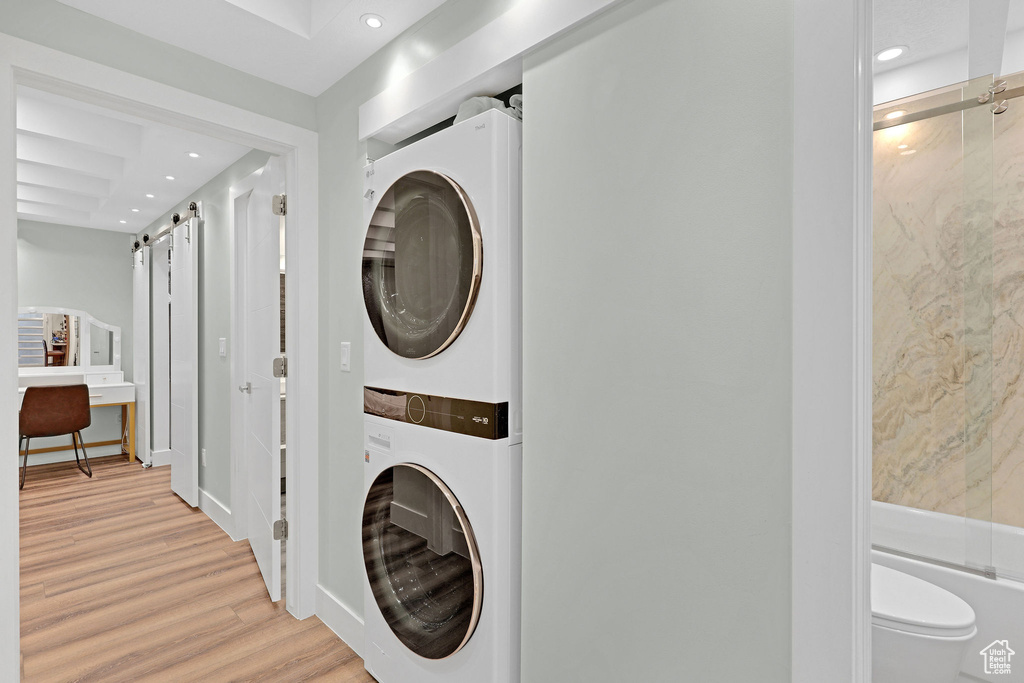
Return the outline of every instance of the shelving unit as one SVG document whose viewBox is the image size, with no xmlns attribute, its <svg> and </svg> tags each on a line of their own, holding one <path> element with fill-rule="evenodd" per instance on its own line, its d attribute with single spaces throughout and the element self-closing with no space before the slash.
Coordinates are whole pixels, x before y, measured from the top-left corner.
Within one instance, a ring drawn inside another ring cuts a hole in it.
<svg viewBox="0 0 1024 683">
<path fill-rule="evenodd" d="M 18 318 L 18 367 L 42 367 L 46 364 L 43 343 L 44 339 L 44 319 L 42 314 L 21 314 Z"/>
</svg>

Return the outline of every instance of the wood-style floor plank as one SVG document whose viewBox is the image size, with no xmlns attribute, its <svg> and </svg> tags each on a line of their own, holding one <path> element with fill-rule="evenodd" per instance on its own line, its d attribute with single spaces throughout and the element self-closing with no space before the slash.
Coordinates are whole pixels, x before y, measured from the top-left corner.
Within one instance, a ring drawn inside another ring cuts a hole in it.
<svg viewBox="0 0 1024 683">
<path fill-rule="evenodd" d="M 185 505 L 170 490 L 170 468 L 144 469 L 115 456 L 92 460 L 94 476 L 90 480 L 69 462 L 30 467 L 20 499 L 21 605 L 21 641 L 23 680 L 45 682 L 84 681 L 332 681 L 338 683 L 374 683 L 359 657 L 314 616 L 300 622 L 285 611 L 283 602 L 271 603 L 247 541 L 235 543 L 204 514 Z"/>
</svg>

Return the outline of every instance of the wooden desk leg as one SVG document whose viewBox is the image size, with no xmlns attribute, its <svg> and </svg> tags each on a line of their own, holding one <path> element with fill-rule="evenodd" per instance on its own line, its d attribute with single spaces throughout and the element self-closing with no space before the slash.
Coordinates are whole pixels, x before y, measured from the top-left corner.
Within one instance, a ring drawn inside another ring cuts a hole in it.
<svg viewBox="0 0 1024 683">
<path fill-rule="evenodd" d="M 136 460 L 136 404 L 133 402 L 127 405 L 129 421 L 129 462 L 133 464 Z"/>
</svg>

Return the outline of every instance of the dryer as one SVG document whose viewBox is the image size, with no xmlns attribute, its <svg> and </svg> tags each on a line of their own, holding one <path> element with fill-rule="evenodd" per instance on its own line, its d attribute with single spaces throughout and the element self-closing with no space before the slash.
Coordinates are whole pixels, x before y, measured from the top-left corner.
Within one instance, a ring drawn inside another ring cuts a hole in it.
<svg viewBox="0 0 1024 683">
<path fill-rule="evenodd" d="M 521 122 L 493 109 L 456 124 L 373 162 L 365 168 L 364 220 L 368 225 L 362 260 L 362 286 L 367 315 L 364 321 L 364 384 L 370 388 L 491 403 L 507 413 L 507 432 L 514 442 L 521 440 Z"/>
<path fill-rule="evenodd" d="M 494 440 L 366 415 L 364 432 L 365 500 L 363 515 L 365 667 L 380 683 L 518 683 L 520 673 L 521 495 L 521 444 L 511 444 L 508 438 Z"/>
</svg>

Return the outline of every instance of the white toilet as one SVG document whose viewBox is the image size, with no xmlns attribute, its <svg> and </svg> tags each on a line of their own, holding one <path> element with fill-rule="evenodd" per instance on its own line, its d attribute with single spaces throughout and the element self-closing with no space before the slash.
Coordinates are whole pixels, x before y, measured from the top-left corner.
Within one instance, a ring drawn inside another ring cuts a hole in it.
<svg viewBox="0 0 1024 683">
<path fill-rule="evenodd" d="M 961 598 L 946 590 L 917 577 L 872 563 L 871 582 L 872 625 L 872 683 L 956 683 L 966 650 L 976 631 L 974 610 Z"/>
</svg>

